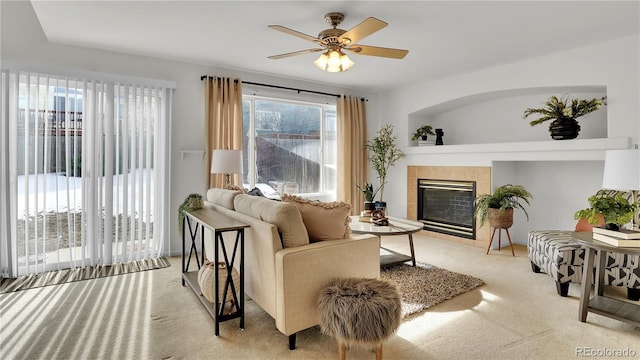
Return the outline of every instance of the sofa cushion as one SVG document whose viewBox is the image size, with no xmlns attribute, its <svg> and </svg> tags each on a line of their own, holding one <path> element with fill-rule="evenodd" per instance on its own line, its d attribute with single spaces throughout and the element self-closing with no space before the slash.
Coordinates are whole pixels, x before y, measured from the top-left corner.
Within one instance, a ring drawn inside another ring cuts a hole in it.
<svg viewBox="0 0 640 360">
<path fill-rule="evenodd" d="M 284 194 L 281 199 L 285 202 L 289 202 L 295 204 L 300 212 L 311 242 L 315 242 L 329 240 L 344 239 L 349 237 L 351 232 L 349 227 L 351 208 L 351 204 L 344 202 L 322 202 L 305 199 L 297 196 Z"/>
<path fill-rule="evenodd" d="M 241 191 L 235 190 L 231 190 L 215 188 L 210 188 L 207 192 L 206 200 L 215 204 L 226 208 L 234 211 L 234 199 L 236 195 L 241 194 Z"/>
<path fill-rule="evenodd" d="M 234 206 L 236 211 L 272 224 L 276 226 L 282 237 L 283 247 L 287 248 L 305 245 L 309 244 L 309 237 L 297 207 L 290 203 L 282 202 L 260 197 L 243 194 L 239 194 L 234 199 Z"/>
</svg>

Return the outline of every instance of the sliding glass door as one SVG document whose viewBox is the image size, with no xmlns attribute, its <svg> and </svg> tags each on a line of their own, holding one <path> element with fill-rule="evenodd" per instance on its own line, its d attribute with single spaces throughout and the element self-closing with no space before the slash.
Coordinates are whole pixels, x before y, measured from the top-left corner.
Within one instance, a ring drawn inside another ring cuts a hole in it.
<svg viewBox="0 0 640 360">
<path fill-rule="evenodd" d="M 6 224 L 0 239 L 0 268 L 4 276 L 15 276 L 62 268 L 81 267 L 157 257 L 162 254 L 167 234 L 167 206 L 169 125 L 172 89 L 89 79 L 79 79 L 21 72 L 2 71 L 3 100 L 2 151 L 6 152 L 2 159 L 9 167 L 2 169 L 2 181 L 9 186 L 2 192 L 2 224 Z"/>
</svg>

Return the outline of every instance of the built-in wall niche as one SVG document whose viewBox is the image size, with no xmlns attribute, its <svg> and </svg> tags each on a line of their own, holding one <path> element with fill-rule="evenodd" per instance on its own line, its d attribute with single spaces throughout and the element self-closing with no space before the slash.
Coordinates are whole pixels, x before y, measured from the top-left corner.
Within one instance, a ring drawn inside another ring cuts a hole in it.
<svg viewBox="0 0 640 360">
<path fill-rule="evenodd" d="M 523 118 L 524 109 L 543 107 L 545 102 L 551 95 L 562 96 L 567 95 L 571 98 L 588 99 L 606 96 L 606 86 L 573 86 L 571 87 L 554 87 L 515 89 L 475 94 L 455 99 L 445 100 L 409 114 L 408 138 L 410 139 L 415 129 L 423 125 L 430 125 L 434 128 L 442 128 L 444 132 L 443 143 L 449 145 L 507 143 L 551 140 L 548 130 L 549 122 L 532 127 L 528 123 L 536 117 Z M 578 139 L 596 139 L 607 138 L 607 106 L 578 119 L 581 127 Z M 416 146 L 417 142 L 409 141 L 410 146 Z"/>
</svg>

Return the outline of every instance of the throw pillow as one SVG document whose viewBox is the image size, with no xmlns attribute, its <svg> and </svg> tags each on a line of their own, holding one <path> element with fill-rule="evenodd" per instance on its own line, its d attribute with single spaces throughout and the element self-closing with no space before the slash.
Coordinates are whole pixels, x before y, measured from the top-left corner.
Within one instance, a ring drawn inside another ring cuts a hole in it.
<svg viewBox="0 0 640 360">
<path fill-rule="evenodd" d="M 234 208 L 238 212 L 275 225 L 281 235 L 281 239 L 284 248 L 300 246 L 309 244 L 309 239 L 308 234 L 298 208 L 293 204 L 276 201 L 266 198 L 244 194 L 239 194 L 234 199 Z"/>
<path fill-rule="evenodd" d="M 344 202 L 323 202 L 305 199 L 297 196 L 286 194 L 282 196 L 282 201 L 295 204 L 298 208 L 302 217 L 303 222 L 308 232 L 310 241 L 313 242 L 348 238 L 351 233 L 349 225 L 351 209 L 351 204 Z"/>
</svg>

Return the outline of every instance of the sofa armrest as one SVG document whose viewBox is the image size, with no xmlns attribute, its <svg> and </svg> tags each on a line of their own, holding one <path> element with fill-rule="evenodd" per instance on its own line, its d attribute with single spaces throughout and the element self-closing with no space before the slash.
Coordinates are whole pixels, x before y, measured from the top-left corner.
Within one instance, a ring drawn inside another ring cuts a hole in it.
<svg viewBox="0 0 640 360">
<path fill-rule="evenodd" d="M 318 242 L 303 246 L 291 248 L 286 248 L 276 253 L 276 327 L 287 336 L 318 324 L 319 318 L 317 311 L 317 300 L 320 290 L 325 287 L 332 278 L 345 277 L 378 278 L 380 273 L 380 251 L 378 237 L 371 235 L 358 235 L 347 239 Z"/>
</svg>

